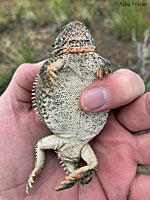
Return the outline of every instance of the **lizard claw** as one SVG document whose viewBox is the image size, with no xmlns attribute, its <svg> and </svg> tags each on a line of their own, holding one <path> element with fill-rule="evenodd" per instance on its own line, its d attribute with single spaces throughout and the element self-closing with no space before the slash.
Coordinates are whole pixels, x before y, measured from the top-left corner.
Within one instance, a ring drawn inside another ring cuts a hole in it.
<svg viewBox="0 0 150 200">
<path fill-rule="evenodd" d="M 94 71 L 94 73 L 96 76 L 97 77 L 100 79 L 102 79 L 102 78 L 105 74 L 107 76 L 112 73 L 112 69 L 110 67 L 106 67 L 102 68 L 101 67 L 97 67 Z"/>
<path fill-rule="evenodd" d="M 33 188 L 33 185 L 32 185 L 34 182 L 33 176 L 31 174 L 28 179 L 28 181 L 26 185 L 26 194 L 29 194 L 29 188 Z"/>
<path fill-rule="evenodd" d="M 57 68 L 56 68 L 52 66 L 50 66 L 49 68 L 48 66 L 48 70 L 50 77 L 49 78 L 52 84 L 55 85 L 56 85 L 56 81 L 54 79 L 58 78 L 56 77 L 58 76 L 54 73 L 58 71 Z"/>
<path fill-rule="evenodd" d="M 33 177 L 33 175 L 30 180 L 31 183 L 34 183 L 35 181 Z"/>
<path fill-rule="evenodd" d="M 63 181 L 62 183 L 61 181 L 61 186 L 60 186 L 56 188 L 55 187 L 55 191 L 59 191 L 70 188 L 75 185 L 76 181 Z"/>
<path fill-rule="evenodd" d="M 29 188 L 33 188 L 33 183 L 35 182 L 34 178 L 40 173 L 40 169 L 36 168 L 34 168 L 34 169 L 29 176 L 28 179 L 26 186 L 26 194 L 29 194 Z"/>
<path fill-rule="evenodd" d="M 100 79 L 102 79 L 103 75 L 103 70 L 99 67 L 97 67 L 94 71 L 94 73 L 96 76 L 97 77 Z"/>
<path fill-rule="evenodd" d="M 103 74 L 107 76 L 108 75 L 112 73 L 112 69 L 109 67 L 105 67 L 103 70 Z"/>
</svg>

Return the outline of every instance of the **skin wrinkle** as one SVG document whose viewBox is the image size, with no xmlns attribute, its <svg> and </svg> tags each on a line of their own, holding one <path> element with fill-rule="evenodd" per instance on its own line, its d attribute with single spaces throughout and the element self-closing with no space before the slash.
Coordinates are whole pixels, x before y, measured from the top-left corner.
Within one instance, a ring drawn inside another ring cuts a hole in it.
<svg viewBox="0 0 150 200">
<path fill-rule="evenodd" d="M 122 107 L 117 109 L 117 111 L 113 110 L 115 115 L 115 117 L 119 124 L 125 129 L 132 134 L 135 132 L 132 131 L 127 127 L 120 121 L 118 116 L 117 115 L 118 113 L 117 112 L 124 107 L 126 106 L 124 106 Z"/>
<path fill-rule="evenodd" d="M 15 76 L 17 86 L 21 88 L 20 89 L 26 90 L 25 91 L 26 93 L 27 91 L 32 98 L 31 91 L 32 90 L 29 90 L 23 87 L 19 82 Z M 32 102 L 30 97 L 30 101 L 27 102 L 27 101 L 20 100 L 19 96 L 18 99 L 15 100 L 22 103 L 31 103 Z"/>
<path fill-rule="evenodd" d="M 80 187 L 79 189 L 80 186 L 78 184 L 77 189 L 78 187 L 77 192 L 77 196 L 78 200 L 80 200 L 80 196 L 79 193 Z"/>
<path fill-rule="evenodd" d="M 129 190 L 127 197 L 127 200 L 130 200 L 130 197 L 132 189 L 134 182 L 136 179 L 136 178 L 132 180 Z"/>
<path fill-rule="evenodd" d="M 142 96 L 141 96 L 126 106 L 122 107 L 122 108 L 117 110 L 115 113 L 116 117 L 118 120 L 122 125 L 123 126 L 131 132 L 136 133 L 142 131 L 146 131 L 150 128 L 149 117 L 147 110 L 146 102 L 148 105 L 149 103 L 145 101 L 149 98 L 149 93 L 146 93 Z"/>
<path fill-rule="evenodd" d="M 104 187 L 103 186 L 99 177 L 98 176 L 97 172 L 95 173 L 97 178 L 97 179 L 99 183 L 102 188 L 103 191 L 106 198 L 106 200 L 108 200 L 108 197 Z"/>
<path fill-rule="evenodd" d="M 20 65 L 18 69 L 17 68 L 17 73 L 16 78 L 17 82 L 20 82 L 19 86 L 20 85 L 24 88 L 24 84 L 20 84 L 25 82 L 26 82 L 26 86 L 27 85 L 30 87 L 26 88 L 26 90 L 31 91 L 32 85 L 33 84 L 27 84 L 29 83 L 25 81 L 28 80 L 30 80 L 30 82 L 34 82 L 34 80 L 36 77 L 40 69 L 40 65 L 39 67 L 35 67 L 34 64 L 29 64 L 25 63 L 21 65 Z M 24 70 L 24 74 L 22 77 L 22 70 Z M 20 81 L 20 78 L 24 79 L 22 80 L 24 81 Z"/>
<path fill-rule="evenodd" d="M 137 151 L 138 153 L 138 157 L 140 158 L 135 160 L 137 164 L 141 164 L 140 160 L 144 161 L 143 160 L 141 154 L 141 153 L 138 147 L 137 146 L 136 140 L 134 140 L 135 142 L 136 147 L 136 151 L 135 152 Z M 131 196 L 130 197 L 132 189 L 134 185 L 135 180 L 136 182 L 136 176 L 138 175 L 135 175 L 135 179 L 133 179 L 129 188 L 127 199 L 130 200 L 130 198 Z M 133 137 L 137 137 L 135 136 L 133 135 Z M 137 159 L 137 156 L 136 157 Z M 145 162 L 143 162 L 143 163 L 144 163 Z M 135 198 L 135 200 L 136 200 L 136 199 Z"/>
<path fill-rule="evenodd" d="M 138 147 L 137 140 L 135 140 L 136 149 L 138 153 L 139 157 L 139 159 L 137 159 L 137 164 L 141 164 L 145 162 L 144 161 L 142 157 L 142 155 L 139 148 Z M 138 136 L 133 136 L 136 137 Z"/>
<path fill-rule="evenodd" d="M 22 86 L 24 85 L 21 85 L 16 76 L 14 78 L 16 82 L 17 85 L 22 89 L 30 93 L 31 91 L 31 90 L 24 87 Z M 26 101 L 25 102 L 26 104 Z"/>
<path fill-rule="evenodd" d="M 135 179 L 134 179 L 130 188 L 129 194 L 128 197 L 129 195 L 129 200 L 137 200 L 135 198 L 131 198 L 133 197 L 132 194 L 133 192 L 132 191 L 134 190 L 135 186 L 138 182 L 137 179 L 139 175 L 140 174 L 136 175 Z"/>
<path fill-rule="evenodd" d="M 145 105 L 147 113 L 149 117 L 149 122 L 150 120 L 150 92 L 146 93 L 147 95 L 145 99 Z"/>
<path fill-rule="evenodd" d="M 138 153 L 138 154 L 137 155 L 136 150 L 138 152 L 138 149 L 137 144 L 134 138 L 137 137 L 135 135 L 131 135 L 132 141 L 131 145 L 131 149 L 133 149 L 133 155 L 135 155 L 135 159 L 136 163 L 140 164 L 139 163 L 139 161 L 142 157 L 141 158 L 141 154 Z M 118 122 L 118 118 L 116 116 L 116 112 L 114 115 L 115 119 L 120 126 L 124 126 L 122 127 L 127 131 L 131 131 L 129 130 L 119 121 Z M 133 146 L 132 144 L 133 142 Z M 128 145 L 128 142 L 127 143 Z"/>
<path fill-rule="evenodd" d="M 27 93 L 25 97 L 25 100 L 22 100 L 23 99 L 21 96 L 21 100 L 20 100 L 20 96 L 19 97 L 17 93 L 17 97 L 19 98 L 16 98 L 16 102 L 18 101 L 24 103 L 30 103 L 32 102 L 31 97 L 32 97 L 31 92 L 31 91 L 33 88 L 33 84 L 34 80 L 36 77 L 40 69 L 40 66 L 36 67 L 35 68 L 34 64 L 29 64 L 25 63 L 21 65 L 20 65 L 16 72 L 16 76 L 14 76 L 12 80 L 15 84 L 15 86 L 22 92 L 19 95 L 23 96 L 23 93 Z M 22 70 L 24 70 L 24 77 L 22 74 Z M 27 98 L 28 95 L 31 98 Z M 27 101 L 27 99 L 30 99 L 30 101 Z M 24 92 L 20 90 L 23 89 L 24 91 Z M 22 83 L 27 83 L 25 84 L 20 84 Z M 14 88 L 13 89 L 14 91 Z"/>
<path fill-rule="evenodd" d="M 103 195 L 105 198 L 105 200 L 107 200 L 107 196 L 101 183 L 99 178 L 97 174 L 97 170 L 94 175 L 94 181 L 96 182 L 100 185 L 101 189 L 99 190 L 102 190 L 103 194 Z M 87 187 L 85 186 L 78 185 L 79 189 L 79 195 L 81 192 L 84 192 L 84 190 L 82 191 L 82 188 L 80 192 L 80 188 Z M 82 193 L 81 195 L 81 199 L 79 196 L 79 200 L 85 200 L 86 196 L 85 198 L 82 197 L 84 197 Z M 90 197 L 93 195 L 89 196 L 88 200 L 90 199 L 91 200 Z M 94 197 L 94 200 L 96 198 L 96 200 L 98 199 L 96 197 Z M 93 200 L 93 197 L 92 199 Z M 103 199 L 104 199 L 104 198 L 103 197 Z"/>
<path fill-rule="evenodd" d="M 25 183 L 26 183 L 26 181 L 24 181 L 23 183 L 18 184 L 17 186 L 11 187 L 0 191 L 1 193 L 0 195 L 2 194 L 3 195 L 2 193 L 4 192 L 7 191 L 7 194 L 10 190 L 15 189 L 17 190 L 17 188 L 18 188 L 26 184 Z M 24 199 L 26 195 L 24 194 Z M 16 196 L 17 198 L 19 198 Z M 1 197 L 1 196 L 0 196 Z"/>
<path fill-rule="evenodd" d="M 150 133 L 146 133 L 142 135 L 137 135 L 135 138 L 135 139 L 137 143 L 138 148 L 141 156 L 142 157 L 139 163 L 139 164 L 144 165 L 150 165 L 149 156 L 150 149 L 149 148 L 149 140 L 150 142 L 149 137 Z"/>
</svg>

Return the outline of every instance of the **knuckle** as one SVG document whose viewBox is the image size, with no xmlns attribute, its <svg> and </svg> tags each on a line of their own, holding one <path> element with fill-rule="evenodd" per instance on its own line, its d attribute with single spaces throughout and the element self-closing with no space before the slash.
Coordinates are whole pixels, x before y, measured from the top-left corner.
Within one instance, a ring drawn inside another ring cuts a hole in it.
<svg viewBox="0 0 150 200">
<path fill-rule="evenodd" d="M 118 80 L 120 84 L 126 88 L 127 86 L 128 88 L 128 90 L 132 90 L 133 91 L 142 94 L 140 93 L 144 93 L 145 89 L 144 81 L 142 79 L 138 74 L 128 69 L 120 69 L 117 71 L 116 72 L 118 76 Z"/>
<path fill-rule="evenodd" d="M 23 72 L 28 71 L 30 67 L 30 64 L 26 63 L 24 63 L 20 65 L 19 66 L 16 71 L 17 74 L 19 74 Z"/>
</svg>

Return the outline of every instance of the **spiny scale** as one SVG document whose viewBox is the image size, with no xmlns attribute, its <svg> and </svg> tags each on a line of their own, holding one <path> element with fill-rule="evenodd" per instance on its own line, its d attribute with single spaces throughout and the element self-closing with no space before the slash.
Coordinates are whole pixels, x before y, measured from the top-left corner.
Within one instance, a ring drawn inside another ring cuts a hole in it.
<svg viewBox="0 0 150 200">
<path fill-rule="evenodd" d="M 35 107 L 34 110 L 37 110 L 35 99 L 35 89 L 32 89 L 32 96 L 34 96 L 30 99 L 32 99 L 32 106 Z M 37 78 L 35 78 L 35 82 L 33 84 L 33 88 L 35 88 L 37 84 Z M 38 115 L 40 120 L 42 121 L 40 116 L 38 112 L 35 113 Z"/>
</svg>

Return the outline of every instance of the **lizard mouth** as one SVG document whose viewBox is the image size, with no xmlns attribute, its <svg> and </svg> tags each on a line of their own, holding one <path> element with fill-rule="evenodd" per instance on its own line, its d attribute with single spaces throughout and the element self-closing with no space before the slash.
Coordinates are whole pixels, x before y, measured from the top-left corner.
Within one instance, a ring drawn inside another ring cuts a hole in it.
<svg viewBox="0 0 150 200">
<path fill-rule="evenodd" d="M 84 53 L 93 52 L 95 51 L 95 47 L 90 45 L 87 46 L 83 46 L 75 47 L 67 47 L 69 46 L 65 47 L 64 45 L 63 49 L 59 52 L 59 54 L 66 53 L 81 53 L 86 52 Z"/>
</svg>

